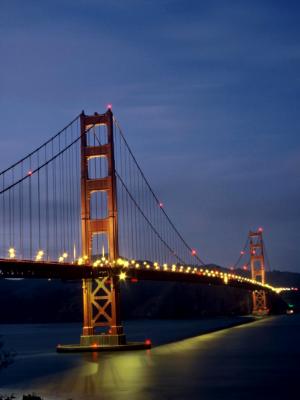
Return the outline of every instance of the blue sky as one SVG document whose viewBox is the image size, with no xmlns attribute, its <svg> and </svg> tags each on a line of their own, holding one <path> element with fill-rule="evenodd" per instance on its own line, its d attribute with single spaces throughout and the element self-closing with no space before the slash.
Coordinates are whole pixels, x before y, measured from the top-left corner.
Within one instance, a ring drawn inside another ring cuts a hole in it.
<svg viewBox="0 0 300 400">
<path fill-rule="evenodd" d="M 300 5 L 295 1 L 166 1 L 126 0 L 122 1 L 80 0 L 22 1 L 2 0 L 0 7 L 0 121 L 1 170 L 6 167 L 55 133 L 83 109 L 88 113 L 105 111 L 106 103 L 112 103 L 114 111 L 141 166 L 181 232 L 204 260 L 230 266 L 237 258 L 249 229 L 264 226 L 266 243 L 272 268 L 300 271 L 300 188 L 300 115 L 299 110 L 300 88 Z"/>
</svg>

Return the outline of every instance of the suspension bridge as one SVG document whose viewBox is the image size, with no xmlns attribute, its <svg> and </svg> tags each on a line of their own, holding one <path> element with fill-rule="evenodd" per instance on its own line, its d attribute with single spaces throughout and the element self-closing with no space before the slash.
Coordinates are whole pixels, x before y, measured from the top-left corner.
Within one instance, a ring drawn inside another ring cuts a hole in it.
<svg viewBox="0 0 300 400">
<path fill-rule="evenodd" d="M 127 345 L 120 314 L 120 281 L 127 279 L 133 282 L 139 280 L 164 280 L 215 285 L 226 285 L 245 289 L 252 292 L 253 313 L 263 315 L 269 312 L 268 293 L 279 294 L 283 289 L 270 286 L 265 281 L 265 249 L 262 229 L 250 231 L 247 242 L 239 257 L 235 266 L 248 254 L 251 276 L 247 277 L 217 267 L 211 268 L 203 262 L 196 251 L 187 243 L 166 212 L 162 203 L 156 195 L 142 171 L 127 142 L 124 134 L 110 107 L 104 114 L 85 115 L 83 111 L 57 134 L 22 159 L 0 173 L 0 278 L 83 279 L 83 329 L 79 348 L 87 350 L 98 348 L 119 348 Z M 149 342 L 141 347 L 150 347 Z"/>
</svg>

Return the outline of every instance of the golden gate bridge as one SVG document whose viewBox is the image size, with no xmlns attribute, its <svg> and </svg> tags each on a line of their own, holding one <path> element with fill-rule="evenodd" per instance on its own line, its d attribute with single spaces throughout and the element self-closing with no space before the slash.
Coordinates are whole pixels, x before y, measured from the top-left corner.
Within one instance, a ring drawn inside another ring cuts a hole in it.
<svg viewBox="0 0 300 400">
<path fill-rule="evenodd" d="M 162 203 L 156 195 L 142 171 L 127 142 L 124 134 L 110 107 L 104 114 L 87 115 L 83 112 L 54 136 L 22 159 L 0 173 L 0 278 L 11 278 L 83 279 L 83 329 L 80 346 L 61 346 L 59 350 L 83 350 L 128 347 L 120 316 L 120 282 L 125 279 L 136 280 L 164 280 L 230 286 L 251 290 L 254 314 L 264 315 L 269 313 L 268 294 L 278 295 L 284 288 L 275 288 L 265 282 L 265 251 L 262 228 L 249 232 L 248 239 L 235 265 L 248 253 L 251 277 L 238 275 L 231 271 L 206 265 L 195 250 L 187 243 L 166 212 Z M 150 347 L 150 343 L 130 347 Z"/>
</svg>

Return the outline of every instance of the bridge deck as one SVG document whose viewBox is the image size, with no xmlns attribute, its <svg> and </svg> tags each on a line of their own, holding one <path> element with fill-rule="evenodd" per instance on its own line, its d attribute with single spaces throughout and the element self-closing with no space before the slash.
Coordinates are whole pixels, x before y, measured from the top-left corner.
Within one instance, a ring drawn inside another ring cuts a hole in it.
<svg viewBox="0 0 300 400">
<path fill-rule="evenodd" d="M 189 267 L 184 268 L 180 271 L 179 267 L 172 271 L 171 267 L 163 269 L 149 263 L 145 266 L 143 263 L 137 269 L 134 265 L 130 265 L 125 268 L 122 266 L 113 266 L 108 264 L 104 266 L 81 265 L 70 263 L 48 262 L 40 262 L 29 260 L 16 260 L 0 259 L 0 278 L 21 279 L 19 278 L 44 279 L 79 280 L 84 279 L 95 279 L 107 276 L 119 275 L 121 272 L 125 272 L 128 279 L 163 281 L 170 281 L 185 282 L 210 285 L 222 285 L 250 290 L 260 290 L 275 291 L 275 288 L 268 285 L 263 285 L 248 278 L 232 274 L 223 273 L 217 270 L 205 269 L 193 269 Z"/>
</svg>

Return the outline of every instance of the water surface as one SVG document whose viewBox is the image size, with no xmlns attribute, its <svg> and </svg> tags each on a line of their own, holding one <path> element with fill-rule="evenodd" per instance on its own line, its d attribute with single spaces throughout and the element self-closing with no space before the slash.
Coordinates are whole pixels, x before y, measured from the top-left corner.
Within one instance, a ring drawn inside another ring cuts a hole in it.
<svg viewBox="0 0 300 400">
<path fill-rule="evenodd" d="M 53 347 L 58 343 L 77 343 L 81 327 L 77 324 L 61 325 L 1 325 L 0 329 L 7 346 L 14 347 L 18 354 L 14 363 L 6 369 L 0 371 L 0 393 L 36 392 L 48 399 L 128 399 L 132 400 L 201 399 L 207 400 L 228 399 L 299 399 L 300 346 L 299 342 L 300 324 L 300 315 L 271 317 L 244 325 L 169 343 L 165 341 L 199 332 L 212 326 L 213 321 L 132 321 L 127 323 L 126 330 L 130 339 L 151 337 L 157 345 L 153 350 L 117 353 L 56 354 Z"/>
</svg>

